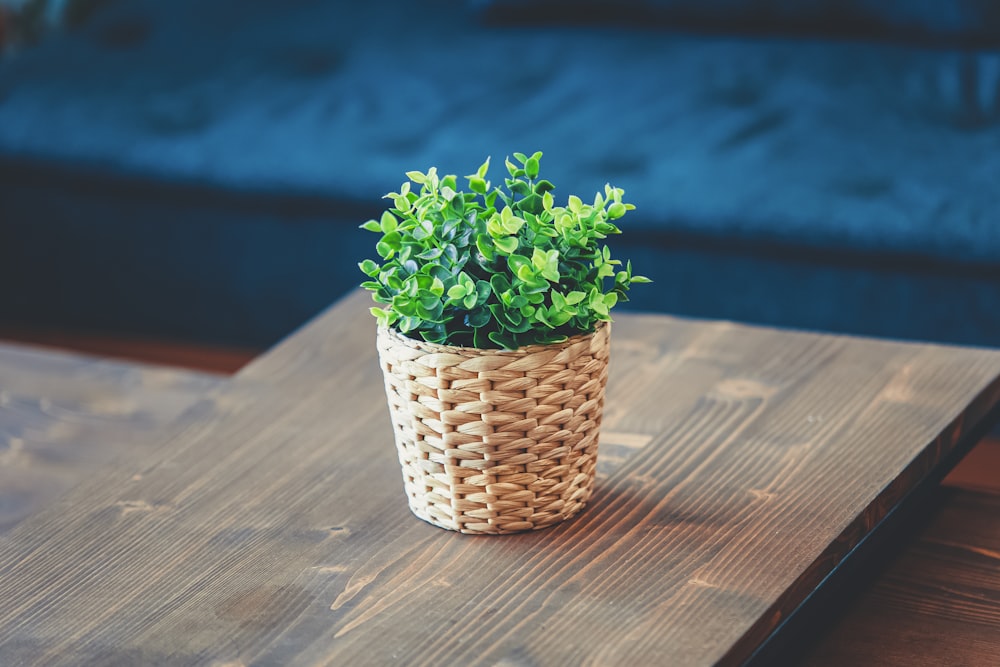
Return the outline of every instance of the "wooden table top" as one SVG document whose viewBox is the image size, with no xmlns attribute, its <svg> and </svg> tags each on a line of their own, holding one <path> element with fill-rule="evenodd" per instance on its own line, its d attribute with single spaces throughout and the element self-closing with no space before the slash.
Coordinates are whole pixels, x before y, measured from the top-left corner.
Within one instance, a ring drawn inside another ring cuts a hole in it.
<svg viewBox="0 0 1000 667">
<path fill-rule="evenodd" d="M 0 540 L 0 664 L 509 664 L 736 664 L 749 659 L 861 541 L 989 417 L 1000 400 L 1000 352 L 817 335 L 653 316 L 621 315 L 616 318 L 598 484 L 591 506 L 567 524 L 526 535 L 469 537 L 434 528 L 408 514 L 364 298 L 356 292 L 227 382 L 216 378 L 170 379 L 151 371 L 110 387 L 67 376 L 68 396 L 38 398 L 29 363 L 11 373 L 0 354 L 0 451 L 24 468 L 38 467 L 48 439 L 68 437 L 101 448 L 124 442 L 79 485 L 33 511 L 7 518 Z"/>
</svg>

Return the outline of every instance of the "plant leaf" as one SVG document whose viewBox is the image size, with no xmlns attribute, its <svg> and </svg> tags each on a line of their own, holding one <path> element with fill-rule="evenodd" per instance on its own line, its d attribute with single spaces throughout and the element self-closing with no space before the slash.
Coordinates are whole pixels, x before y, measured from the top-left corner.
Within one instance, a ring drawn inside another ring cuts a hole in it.
<svg viewBox="0 0 1000 667">
<path fill-rule="evenodd" d="M 493 242 L 496 248 L 505 254 L 511 254 L 518 248 L 518 241 L 517 237 L 511 236 L 493 239 Z"/>
<path fill-rule="evenodd" d="M 539 168 L 539 160 L 533 156 L 524 161 L 524 166 L 526 174 L 529 179 L 534 179 L 538 176 Z"/>
</svg>

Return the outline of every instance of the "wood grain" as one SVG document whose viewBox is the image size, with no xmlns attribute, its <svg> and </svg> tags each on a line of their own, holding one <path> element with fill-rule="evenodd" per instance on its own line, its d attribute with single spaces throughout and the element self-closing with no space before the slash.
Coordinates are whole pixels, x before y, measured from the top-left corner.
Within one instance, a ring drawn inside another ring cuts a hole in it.
<svg viewBox="0 0 1000 667">
<path fill-rule="evenodd" d="M 910 665 L 916 667 L 950 665 L 994 667 L 1000 654 L 1000 496 L 966 491 L 947 491 L 942 498 L 940 507 L 917 537 L 891 565 L 885 573 L 822 638 L 801 663 L 807 667 L 819 667 L 861 664 Z"/>
<path fill-rule="evenodd" d="M 56 505 L 13 528 L 0 547 L 0 663 L 21 664 L 442 664 L 735 664 L 745 659 L 845 556 L 1000 400 L 1000 352 L 815 335 L 651 316 L 621 316 L 616 320 L 604 430 L 613 435 L 614 463 L 603 470 L 590 507 L 567 524 L 531 534 L 495 538 L 467 537 L 443 531 L 411 517 L 406 506 L 374 348 L 374 324 L 364 311 L 367 300 L 356 293 L 246 368 L 216 393 L 217 416 L 200 420 L 162 445 L 83 483 Z"/>
<path fill-rule="evenodd" d="M 131 335 L 59 330 L 3 325 L 0 329 L 0 340 L 70 351 L 87 355 L 175 367 L 212 373 L 233 374 L 260 354 L 261 350 L 229 346 L 221 346 L 175 340 L 167 340 Z"/>
<path fill-rule="evenodd" d="M 987 493 L 1000 494 L 1000 439 L 992 436 L 981 441 L 949 474 L 942 483 L 948 486 Z"/>
<path fill-rule="evenodd" d="M 222 377 L 145 365 L 118 363 L 23 346 L 0 344 L 0 535 L 54 501 L 69 488 L 124 456 L 139 456 L 196 417 L 203 418 L 212 411 L 210 392 L 219 386 Z"/>
</svg>

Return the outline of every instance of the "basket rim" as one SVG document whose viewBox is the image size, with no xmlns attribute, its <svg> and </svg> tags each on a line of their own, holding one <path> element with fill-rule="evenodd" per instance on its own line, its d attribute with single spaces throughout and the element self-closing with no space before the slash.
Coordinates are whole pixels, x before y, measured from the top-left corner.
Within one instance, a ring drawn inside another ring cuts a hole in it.
<svg viewBox="0 0 1000 667">
<path fill-rule="evenodd" d="M 567 346 L 592 338 L 601 332 L 610 328 L 611 321 L 599 320 L 593 331 L 574 335 L 560 342 L 528 345 L 513 350 L 492 348 L 481 348 L 434 343 L 409 337 L 394 328 L 382 326 L 377 326 L 377 334 L 386 337 L 395 344 L 433 353 L 445 353 L 480 356 L 487 355 L 510 356 L 514 357 L 532 354 L 540 351 Z"/>
</svg>

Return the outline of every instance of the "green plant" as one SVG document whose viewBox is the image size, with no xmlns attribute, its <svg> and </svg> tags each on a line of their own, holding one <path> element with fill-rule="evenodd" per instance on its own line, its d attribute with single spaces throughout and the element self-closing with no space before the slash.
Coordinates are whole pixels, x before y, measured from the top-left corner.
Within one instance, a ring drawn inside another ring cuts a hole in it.
<svg viewBox="0 0 1000 667">
<path fill-rule="evenodd" d="M 590 332 L 599 320 L 610 320 L 610 309 L 623 300 L 632 283 L 650 282 L 646 277 L 633 275 L 630 261 L 623 269 L 601 240 L 621 232 L 614 222 L 635 207 L 622 201 L 623 190 L 606 185 L 590 205 L 571 195 L 564 207 L 554 203 L 552 182 L 538 178 L 541 152 L 529 156 L 515 152 L 515 162 L 504 160 L 509 174 L 502 188 L 492 188 L 487 178 L 490 159 L 467 177 L 469 192 L 459 191 L 455 175 L 439 176 L 436 169 L 409 172 L 399 191 L 385 195 L 393 204 L 378 220 L 370 220 L 361 227 L 381 235 L 375 247 L 382 263 L 367 258 L 358 265 L 369 279 L 362 284 L 384 308 L 372 307 L 379 324 L 431 342 L 473 347 L 514 349 L 526 345 L 561 341 L 571 335 Z"/>
</svg>

